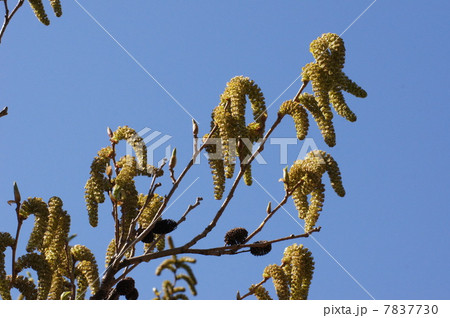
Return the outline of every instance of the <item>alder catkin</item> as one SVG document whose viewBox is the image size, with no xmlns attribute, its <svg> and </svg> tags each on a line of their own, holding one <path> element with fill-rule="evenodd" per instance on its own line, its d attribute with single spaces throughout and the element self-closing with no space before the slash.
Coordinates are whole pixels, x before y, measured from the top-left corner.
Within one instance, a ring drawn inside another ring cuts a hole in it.
<svg viewBox="0 0 450 318">
<path fill-rule="evenodd" d="M 42 0 L 28 0 L 29 3 L 34 12 L 35 16 L 37 17 L 39 21 L 45 25 L 49 25 L 50 23 L 49 19 L 48 18 L 43 5 Z"/>
</svg>

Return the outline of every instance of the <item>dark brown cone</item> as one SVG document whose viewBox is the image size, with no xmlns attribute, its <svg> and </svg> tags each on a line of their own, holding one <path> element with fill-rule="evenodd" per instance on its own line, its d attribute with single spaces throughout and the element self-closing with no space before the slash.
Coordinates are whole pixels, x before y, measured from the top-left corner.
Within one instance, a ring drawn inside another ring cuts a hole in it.
<svg viewBox="0 0 450 318">
<path fill-rule="evenodd" d="M 267 244 L 260 247 L 251 247 L 250 250 L 251 254 L 255 256 L 262 256 L 267 254 L 271 251 L 271 247 L 272 248 L 270 243 Z M 252 244 L 266 243 L 268 241 L 257 241 Z"/>
<path fill-rule="evenodd" d="M 116 291 L 121 295 L 127 295 L 132 292 L 135 287 L 135 283 L 134 279 L 130 277 L 127 277 L 117 283 L 116 287 Z"/>
<path fill-rule="evenodd" d="M 126 295 L 126 299 L 129 300 L 137 300 L 139 296 L 138 290 L 135 287 L 131 292 Z"/>
<path fill-rule="evenodd" d="M 225 236 L 224 240 L 227 245 L 233 245 L 242 244 L 245 240 L 247 238 L 248 234 L 247 230 L 244 228 L 238 227 L 240 228 L 234 228 L 228 231 Z"/>
<path fill-rule="evenodd" d="M 173 231 L 177 228 L 177 222 L 171 219 L 163 219 L 156 222 L 154 227 L 152 231 L 155 234 L 167 234 Z"/>
</svg>

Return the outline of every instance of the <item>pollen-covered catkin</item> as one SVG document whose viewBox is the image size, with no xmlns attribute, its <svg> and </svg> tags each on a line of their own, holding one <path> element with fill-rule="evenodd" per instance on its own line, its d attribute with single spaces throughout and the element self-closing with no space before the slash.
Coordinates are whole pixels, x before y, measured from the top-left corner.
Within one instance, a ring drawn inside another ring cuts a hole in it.
<svg viewBox="0 0 450 318">
<path fill-rule="evenodd" d="M 305 220 L 305 231 L 308 232 L 315 226 L 319 217 L 319 213 L 322 209 L 325 195 L 325 188 L 322 182 L 323 175 L 327 170 L 332 187 L 339 196 L 345 196 L 345 191 L 343 187 L 339 169 L 336 162 L 330 154 L 320 150 L 315 150 L 308 153 L 304 159 L 295 161 L 287 173 L 289 181 L 288 188 L 292 189 L 296 187 L 292 194 L 294 204 L 299 214 L 299 218 Z M 310 202 L 308 202 L 308 196 L 310 196 Z"/>
<path fill-rule="evenodd" d="M 164 198 L 161 196 L 155 193 L 150 200 L 141 214 L 138 220 L 138 224 L 144 229 L 148 227 L 153 221 L 156 221 L 155 218 L 156 215 L 163 202 Z M 140 194 L 138 198 L 138 208 L 141 209 L 144 205 L 147 199 L 147 195 Z"/>
<path fill-rule="evenodd" d="M 85 186 L 85 198 L 87 210 L 88 210 L 89 222 L 91 226 L 96 227 L 98 224 L 98 204 L 105 202 L 105 197 L 104 192 L 111 189 L 111 185 L 109 181 L 105 175 L 106 167 L 109 166 L 110 161 L 113 154 L 113 150 L 111 147 L 107 147 L 100 150 L 97 155 L 94 159 L 91 165 L 90 177 L 87 182 Z"/>
<path fill-rule="evenodd" d="M 288 280 L 284 272 L 280 266 L 275 264 L 273 264 L 266 267 L 263 273 L 263 277 L 266 278 L 271 277 L 279 300 L 288 300 L 290 296 L 290 292 L 288 282 Z"/>
<path fill-rule="evenodd" d="M 309 206 L 308 211 L 306 215 L 305 222 L 305 232 L 309 232 L 315 225 L 319 217 L 319 214 L 322 209 L 325 196 L 325 188 L 323 184 L 320 184 L 319 186 L 314 189 L 311 193 L 310 203 Z"/>
<path fill-rule="evenodd" d="M 29 238 L 26 248 L 27 252 L 31 252 L 36 249 L 42 251 L 42 247 L 43 239 L 45 232 L 47 228 L 48 218 L 48 213 L 49 215 L 47 204 L 40 198 L 29 198 L 22 203 L 20 213 L 28 216 L 32 214 L 35 216 L 34 225 Z"/>
<path fill-rule="evenodd" d="M 239 128 L 237 130 L 238 136 L 234 136 L 235 138 L 239 136 L 243 138 L 247 136 L 246 126 L 245 122 L 246 96 L 250 99 L 253 115 L 255 122 L 260 123 L 262 130 L 260 137 L 262 137 L 264 130 L 265 121 L 267 117 L 266 111 L 265 100 L 262 91 L 255 82 L 247 77 L 241 76 L 236 76 L 229 81 L 221 98 L 222 103 L 226 104 L 227 100 L 231 100 L 231 114 L 235 121 L 235 125 Z"/>
<path fill-rule="evenodd" d="M 14 246 L 15 239 L 7 232 L 0 232 L 0 295 L 3 300 L 7 300 L 11 299 L 10 290 L 10 285 L 7 279 L 5 268 L 5 254 L 6 248 Z"/>
<path fill-rule="evenodd" d="M 208 162 L 210 166 L 213 177 L 214 191 L 214 195 L 215 199 L 219 200 L 222 198 L 225 187 L 225 176 L 224 163 L 222 159 L 218 158 L 217 150 L 221 149 L 221 145 L 216 143 L 217 144 L 209 144 L 204 148 L 208 154 Z M 218 138 L 218 134 L 214 134 L 214 138 Z"/>
<path fill-rule="evenodd" d="M 43 5 L 42 0 L 28 0 L 29 3 L 39 21 L 45 25 L 49 25 L 51 23 L 50 22 L 48 18 Z"/>
<path fill-rule="evenodd" d="M 332 120 L 326 120 L 321 111 L 314 96 L 307 93 L 302 93 L 298 99 L 300 104 L 311 113 L 327 145 L 331 147 L 335 146 L 336 142 L 336 138 L 333 124 Z"/>
<path fill-rule="evenodd" d="M 331 185 L 335 191 L 339 196 L 344 197 L 345 195 L 345 190 L 343 186 L 340 170 L 337 163 L 332 156 L 324 151 L 318 150 L 310 152 L 309 156 L 314 156 L 323 160 L 324 166 L 329 176 Z"/>
<path fill-rule="evenodd" d="M 87 279 L 85 275 L 80 269 L 76 268 L 74 272 L 74 276 L 75 276 L 77 282 L 76 299 L 79 300 L 84 300 L 85 298 L 86 292 L 89 287 L 89 284 Z"/>
<path fill-rule="evenodd" d="M 36 289 L 36 287 L 33 281 L 21 275 L 17 275 L 19 276 L 16 276 L 14 282 L 13 287 L 18 289 L 20 293 L 24 296 L 26 300 L 35 300 L 40 298 L 37 298 L 38 293 Z M 9 278 L 8 276 L 9 280 L 11 280 L 10 276 Z"/>
<path fill-rule="evenodd" d="M 136 189 L 135 184 L 134 178 L 137 174 L 136 169 L 135 161 L 133 157 L 128 156 L 124 156 L 118 161 L 117 166 L 121 168 L 119 173 L 115 180 L 115 187 L 121 189 L 120 194 L 120 198 L 115 198 L 116 200 L 121 202 L 121 220 L 120 224 L 122 233 L 122 239 L 125 240 L 128 234 L 129 227 L 132 220 L 137 216 L 138 210 L 138 193 Z"/>
<path fill-rule="evenodd" d="M 113 256 L 114 256 L 116 251 L 115 247 L 116 243 L 115 244 L 115 239 L 113 238 L 108 245 L 106 252 L 105 259 L 105 268 L 107 268 L 109 266 Z"/>
<path fill-rule="evenodd" d="M 137 158 L 140 166 L 138 168 L 142 170 L 147 167 L 147 148 L 144 141 L 141 136 L 139 136 L 135 130 L 127 126 L 122 126 L 117 129 L 113 134 L 112 141 L 117 143 L 121 140 L 126 140 L 128 144 L 132 147 L 135 152 Z"/>
<path fill-rule="evenodd" d="M 232 178 L 234 173 L 236 152 L 236 142 L 234 138 L 238 135 L 238 132 L 236 131 L 237 127 L 234 123 L 234 119 L 231 115 L 230 107 L 226 108 L 224 104 L 220 104 L 213 110 L 213 114 L 212 116 L 214 121 L 218 126 L 218 127 L 222 149 L 221 147 L 224 163 L 225 174 L 226 178 Z"/>
<path fill-rule="evenodd" d="M 65 280 L 62 274 L 57 270 L 53 273 L 53 274 L 51 286 L 50 291 L 48 297 L 49 300 L 59 300 L 61 295 L 64 290 L 64 286 Z"/>
<path fill-rule="evenodd" d="M 65 247 L 70 229 L 70 217 L 66 210 L 61 209 L 63 204 L 61 199 L 57 197 L 51 197 L 48 204 L 49 212 L 49 219 L 47 229 L 44 236 L 43 248 L 46 259 L 49 263 L 53 271 L 59 268 L 62 274 L 67 271 L 67 260 L 65 251 Z"/>
<path fill-rule="evenodd" d="M 282 261 L 282 263 L 289 267 L 291 275 L 291 289 L 290 287 L 291 294 L 290 299 L 295 300 L 306 300 L 308 296 L 310 284 L 313 277 L 314 267 L 314 261 L 311 252 L 306 248 L 301 245 L 293 244 L 285 249 L 284 255 Z"/>
<path fill-rule="evenodd" d="M 280 107 L 279 113 L 283 115 L 289 115 L 293 118 L 297 134 L 297 138 L 302 141 L 306 136 L 308 132 L 309 125 L 308 116 L 304 107 L 298 103 L 290 100 L 284 102 Z"/>
<path fill-rule="evenodd" d="M 356 116 L 350 109 L 346 103 L 341 91 L 344 90 L 358 97 L 364 98 L 368 95 L 361 87 L 347 77 L 343 70 L 345 59 L 345 47 L 343 39 L 339 35 L 331 33 L 327 33 L 312 41 L 310 47 L 310 51 L 315 59 L 315 61 L 304 66 L 302 73 L 303 81 L 311 81 L 315 98 L 322 113 L 328 125 L 322 122 L 321 126 L 330 126 L 330 122 L 333 117 L 329 103 L 331 103 L 339 115 L 351 121 L 356 121 Z"/>
<path fill-rule="evenodd" d="M 350 79 L 344 74 L 342 74 L 340 78 L 340 82 L 339 84 L 342 89 L 347 92 L 355 96 L 356 97 L 363 98 L 367 97 L 367 92 L 357 84 Z"/>
<path fill-rule="evenodd" d="M 77 269 L 81 271 L 86 278 L 91 289 L 92 293 L 94 293 L 98 290 L 99 286 L 99 277 L 97 264 L 94 256 L 90 249 L 85 246 L 81 245 L 76 245 L 71 248 L 70 252 L 75 262 L 80 262 L 76 266 Z"/>
<path fill-rule="evenodd" d="M 316 100 L 320 110 L 325 120 L 330 120 L 334 117 L 329 104 L 329 98 L 328 94 L 329 90 L 333 87 L 333 80 L 327 72 L 316 63 L 308 63 L 303 69 L 303 80 L 307 79 L 311 81 L 314 94 Z"/>
<path fill-rule="evenodd" d="M 38 280 L 37 299 L 42 300 L 47 298 L 51 286 L 52 278 L 52 272 L 51 268 L 44 255 L 40 254 L 32 253 L 28 253 L 20 257 L 19 257 L 16 263 L 16 270 L 18 274 L 24 269 L 31 268 L 36 271 L 38 276 Z"/>
<path fill-rule="evenodd" d="M 335 90 L 330 90 L 329 95 L 330 101 L 333 107 L 340 116 L 343 117 L 351 122 L 355 122 L 357 119 L 357 117 L 351 110 L 348 106 L 343 95 L 341 91 Z"/>
<path fill-rule="evenodd" d="M 94 263 L 90 261 L 83 260 L 76 265 L 76 269 L 80 271 L 85 277 L 91 290 L 92 294 L 94 294 L 98 291 L 99 287 L 99 280 L 98 271 L 96 263 Z"/>
<path fill-rule="evenodd" d="M 60 0 L 50 0 L 50 3 L 56 16 L 59 17 L 62 15 L 62 9 Z"/>
<path fill-rule="evenodd" d="M 264 288 L 266 287 L 262 286 L 251 285 L 249 289 L 255 295 L 258 300 L 272 300 L 272 299 L 269 294 L 269 292 Z"/>
</svg>

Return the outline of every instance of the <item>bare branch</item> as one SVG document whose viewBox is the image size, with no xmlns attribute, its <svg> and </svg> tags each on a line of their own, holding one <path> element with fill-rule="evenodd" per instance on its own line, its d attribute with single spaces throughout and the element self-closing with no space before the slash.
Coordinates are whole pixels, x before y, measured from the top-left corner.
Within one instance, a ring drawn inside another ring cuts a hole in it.
<svg viewBox="0 0 450 318">
<path fill-rule="evenodd" d="M 19 0 L 14 8 L 10 13 L 8 6 L 8 0 L 3 0 L 4 4 L 5 13 L 4 20 L 3 24 L 0 30 L 0 43 L 8 25 L 10 21 L 22 5 L 23 5 L 24 1 L 25 0 Z"/>
</svg>

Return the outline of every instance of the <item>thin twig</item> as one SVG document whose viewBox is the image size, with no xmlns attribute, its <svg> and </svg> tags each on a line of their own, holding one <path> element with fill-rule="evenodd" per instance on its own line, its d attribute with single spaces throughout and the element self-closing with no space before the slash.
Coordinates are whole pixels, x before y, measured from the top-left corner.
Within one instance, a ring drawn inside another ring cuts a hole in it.
<svg viewBox="0 0 450 318">
<path fill-rule="evenodd" d="M 272 216 L 285 204 L 286 204 L 288 199 L 292 194 L 303 182 L 303 180 L 301 180 L 291 189 L 289 189 L 285 191 L 285 195 L 283 198 L 275 208 L 269 213 L 267 215 L 260 225 L 250 234 L 244 242 L 245 243 L 246 243 L 250 240 L 258 233 L 262 230 Z"/>
<path fill-rule="evenodd" d="M 4 4 L 5 12 L 4 21 L 2 26 L 0 30 L 0 43 L 8 25 L 11 20 L 16 13 L 23 4 L 24 2 L 24 0 L 19 0 L 14 9 L 9 13 L 10 12 L 8 6 L 7 0 L 3 0 Z"/>
<path fill-rule="evenodd" d="M 303 81 L 302 85 L 296 95 L 293 99 L 292 101 L 297 102 L 298 102 L 298 98 L 299 98 L 303 91 L 306 87 L 309 81 Z"/>
</svg>

